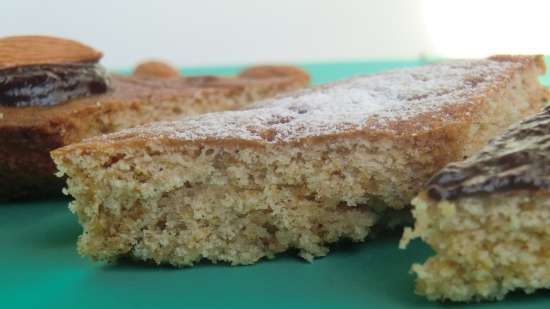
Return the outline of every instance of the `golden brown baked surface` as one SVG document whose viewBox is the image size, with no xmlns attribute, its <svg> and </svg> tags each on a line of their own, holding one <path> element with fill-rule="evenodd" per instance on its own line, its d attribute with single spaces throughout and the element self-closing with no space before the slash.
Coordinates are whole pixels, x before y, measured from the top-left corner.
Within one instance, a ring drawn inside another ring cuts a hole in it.
<svg viewBox="0 0 550 309">
<path fill-rule="evenodd" d="M 75 198 L 70 206 L 85 230 L 78 243 L 81 254 L 97 259 L 111 259 L 129 255 L 139 259 L 180 266 L 192 264 L 202 259 L 240 264 L 249 264 L 292 248 L 308 260 L 327 254 L 329 244 L 345 238 L 357 241 L 363 241 L 375 224 L 395 224 L 401 221 L 409 203 L 430 177 L 446 164 L 469 156 L 511 124 L 539 110 L 549 95 L 537 80 L 546 68 L 538 56 L 502 56 L 479 60 L 454 61 L 354 78 L 291 93 L 264 100 L 242 110 L 211 113 L 147 125 L 87 140 L 51 152 L 60 172 L 67 177 L 67 192 Z M 248 74 L 263 77 L 252 69 Z"/>
<path fill-rule="evenodd" d="M 475 119 L 487 104 L 483 104 L 486 99 L 505 89 L 513 78 L 525 71 L 536 67 L 540 75 L 545 69 L 543 58 L 539 56 L 497 56 L 482 60 L 466 60 L 425 66 L 420 68 L 391 71 L 374 75 L 354 78 L 336 83 L 314 87 L 271 100 L 267 100 L 244 111 L 216 113 L 192 118 L 180 122 L 164 123 L 128 131 L 102 139 L 90 140 L 88 144 L 93 147 L 94 142 L 103 143 L 109 140 L 134 139 L 138 140 L 147 137 L 164 137 L 173 142 L 192 142 L 241 143 L 252 144 L 318 141 L 347 136 L 408 136 L 415 137 L 441 130 L 456 130 Z M 540 101 L 530 103 L 529 108 L 540 105 L 549 95 L 541 86 L 537 91 Z"/>
<path fill-rule="evenodd" d="M 60 38 L 45 36 L 14 36 L 8 37 L 0 38 L 0 69 L 4 69 L 25 66 L 47 64 L 60 64 L 90 62 L 96 62 L 102 57 L 102 53 L 90 47 L 76 41 Z"/>
<path fill-rule="evenodd" d="M 60 191 L 60 181 L 53 176 L 54 167 L 49 156 L 49 151 L 94 135 L 111 132 L 124 128 L 159 120 L 174 119 L 181 116 L 219 110 L 240 108 L 256 100 L 303 87 L 307 84 L 306 73 L 297 68 L 281 66 L 279 72 L 289 71 L 287 75 L 279 73 L 263 78 L 244 77 L 196 76 L 161 79 L 155 77 L 123 76 L 112 76 L 112 90 L 106 94 L 73 100 L 48 107 L 0 107 L 0 138 L 5 146 L 0 149 L 0 197 L 15 195 L 25 196 L 29 192 L 40 194 L 56 192 Z"/>
</svg>

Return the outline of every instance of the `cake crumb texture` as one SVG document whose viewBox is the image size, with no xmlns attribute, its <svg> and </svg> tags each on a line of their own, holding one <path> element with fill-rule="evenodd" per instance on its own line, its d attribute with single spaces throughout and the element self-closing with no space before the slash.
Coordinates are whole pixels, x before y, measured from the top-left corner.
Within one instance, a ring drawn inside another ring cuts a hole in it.
<svg viewBox="0 0 550 309">
<path fill-rule="evenodd" d="M 537 289 L 550 288 L 550 228 L 547 223 L 550 218 L 550 191 L 535 192 L 520 190 L 486 196 L 474 196 L 452 201 L 434 201 L 422 194 L 413 201 L 415 207 L 413 211 L 416 222 L 414 230 L 407 229 L 401 242 L 402 249 L 412 238 L 420 237 L 435 250 L 436 255 L 430 258 L 423 264 L 414 264 L 411 271 L 417 275 L 417 293 L 433 300 L 469 301 L 484 300 L 501 300 L 509 292 L 519 290 L 531 293 Z"/>
</svg>

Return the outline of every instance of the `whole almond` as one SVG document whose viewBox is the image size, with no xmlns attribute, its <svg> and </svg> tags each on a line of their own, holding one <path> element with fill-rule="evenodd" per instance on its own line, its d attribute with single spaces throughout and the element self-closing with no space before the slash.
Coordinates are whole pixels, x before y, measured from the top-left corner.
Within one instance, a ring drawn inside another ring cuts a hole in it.
<svg viewBox="0 0 550 309">
<path fill-rule="evenodd" d="M 265 79 L 283 77 L 291 77 L 296 78 L 305 82 L 308 82 L 310 78 L 308 73 L 301 69 L 294 66 L 274 65 L 257 65 L 244 70 L 238 75 L 243 78 L 260 79 Z"/>
<path fill-rule="evenodd" d="M 133 75 L 138 76 L 146 77 L 167 78 L 171 78 L 175 77 L 180 76 L 180 71 L 174 67 L 167 63 L 160 61 L 156 61 L 150 60 L 152 61 L 146 61 L 139 64 L 134 70 Z"/>
<path fill-rule="evenodd" d="M 66 39 L 47 36 L 13 36 L 9 37 L 0 38 L 0 69 L 12 68 L 13 67 L 46 64 L 61 64 L 91 62 L 96 62 L 102 57 L 102 53 L 90 47 L 76 41 Z"/>
</svg>

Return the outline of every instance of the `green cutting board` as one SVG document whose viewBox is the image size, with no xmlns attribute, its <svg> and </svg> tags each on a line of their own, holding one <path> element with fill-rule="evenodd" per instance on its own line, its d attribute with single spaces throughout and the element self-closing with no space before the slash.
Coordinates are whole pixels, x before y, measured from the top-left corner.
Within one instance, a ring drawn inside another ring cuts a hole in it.
<svg viewBox="0 0 550 309">
<path fill-rule="evenodd" d="M 233 267 L 227 265 L 203 263 L 192 268 L 177 269 L 123 261 L 112 264 L 93 262 L 77 255 L 74 245 L 81 231 L 74 216 L 67 209 L 68 200 L 55 200 L 0 204 L 0 308 L 92 308 L 96 309 L 121 308 L 331 308 L 423 308 L 464 307 L 465 305 L 431 303 L 413 293 L 414 278 L 408 271 L 411 263 L 422 261 L 430 254 L 430 249 L 417 240 L 404 252 L 397 248 L 399 233 L 379 237 L 360 244 L 345 243 L 334 247 L 328 256 L 308 263 L 292 254 L 283 254 L 272 260 L 266 260 L 251 266 Z M 312 75 L 314 84 L 358 74 L 371 73 L 391 68 L 418 65 L 423 61 L 384 61 L 376 62 L 317 64 L 303 65 Z M 529 295 L 519 292 L 498 303 L 471 304 L 466 306 L 480 308 L 550 309 L 550 292 L 544 291 Z M 232 74 L 238 71 L 239 67 L 183 69 L 186 74 Z M 547 75 L 543 81 L 550 81 Z"/>
</svg>

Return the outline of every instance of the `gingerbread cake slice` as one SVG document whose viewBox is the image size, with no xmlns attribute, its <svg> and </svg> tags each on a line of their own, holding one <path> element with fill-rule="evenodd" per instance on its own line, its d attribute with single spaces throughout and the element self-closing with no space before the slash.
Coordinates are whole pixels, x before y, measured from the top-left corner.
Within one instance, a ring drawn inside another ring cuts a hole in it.
<svg viewBox="0 0 550 309">
<path fill-rule="evenodd" d="M 450 164 L 435 175 L 429 182 L 426 189 L 413 200 L 416 222 L 414 230 L 407 229 L 401 244 L 405 246 L 413 237 L 420 237 L 435 250 L 436 255 L 428 259 L 423 265 L 415 264 L 412 269 L 417 276 L 417 292 L 433 300 L 469 301 L 486 299 L 493 300 L 501 299 L 510 291 L 523 290 L 529 293 L 539 288 L 550 288 L 550 106 L 542 112 L 512 127 L 481 150 L 464 161 Z"/>
<path fill-rule="evenodd" d="M 542 58 L 537 56 L 502 56 L 479 60 L 462 60 L 353 78 L 264 100 L 244 110 L 204 114 L 172 122 L 162 122 L 91 139 L 56 150 L 52 154 L 61 175 L 68 176 L 67 193 L 75 197 L 70 207 L 84 228 L 79 244 L 80 253 L 98 259 L 112 259 L 123 256 L 180 266 L 192 264 L 202 259 L 240 264 L 249 264 L 292 248 L 307 260 L 327 254 L 327 245 L 340 239 L 363 240 L 377 222 L 399 221 L 401 217 L 397 210 L 403 209 L 431 176 L 446 164 L 470 155 L 512 123 L 539 110 L 547 97 L 546 91 L 538 82 L 538 77 L 545 70 Z"/>
<path fill-rule="evenodd" d="M 177 70 L 159 62 L 150 62 L 140 65 L 133 76 L 110 76 L 98 62 L 102 53 L 77 42 L 58 38 L 38 36 L 21 36 L 0 39 L 0 142 L 0 199 L 61 194 L 62 181 L 54 176 L 55 167 L 49 155 L 50 150 L 79 141 L 84 138 L 160 120 L 167 120 L 200 113 L 240 108 L 256 100 L 272 96 L 279 93 L 304 87 L 308 82 L 308 75 L 298 68 L 285 66 L 261 66 L 251 67 L 235 77 L 207 76 L 179 76 Z"/>
</svg>

